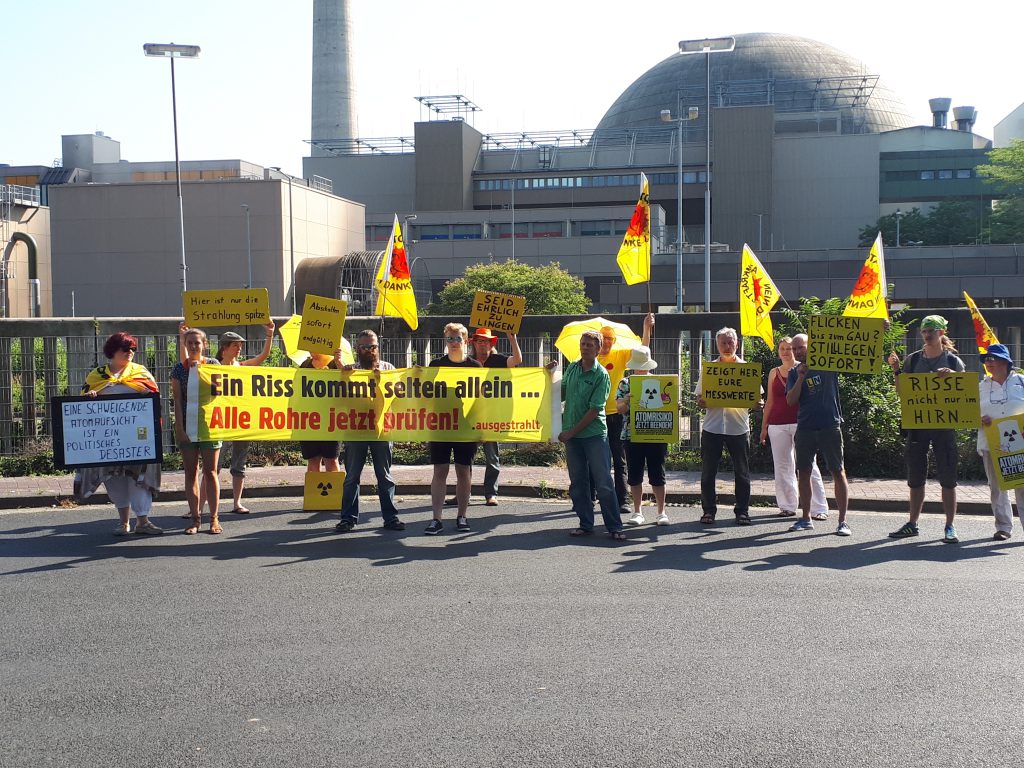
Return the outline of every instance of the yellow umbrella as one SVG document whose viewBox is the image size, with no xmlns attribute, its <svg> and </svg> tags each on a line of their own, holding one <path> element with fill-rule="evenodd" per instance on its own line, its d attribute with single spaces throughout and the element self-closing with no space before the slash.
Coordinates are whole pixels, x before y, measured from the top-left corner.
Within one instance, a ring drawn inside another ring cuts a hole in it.
<svg viewBox="0 0 1024 768">
<path fill-rule="evenodd" d="M 278 331 L 284 343 L 286 353 L 295 365 L 300 365 L 311 356 L 308 351 L 297 349 L 302 319 L 300 315 L 295 314 L 288 321 L 279 327 Z M 343 336 L 340 343 L 342 351 L 341 359 L 343 364 L 350 364 L 354 363 L 355 358 L 349 341 Z"/>
<path fill-rule="evenodd" d="M 636 335 L 634 331 L 625 324 L 614 322 L 599 316 L 585 320 L 570 322 L 564 327 L 555 343 L 556 348 L 571 362 L 580 358 L 579 345 L 580 337 L 584 331 L 591 330 L 600 334 L 603 327 L 610 327 L 615 330 L 616 338 L 611 350 L 634 349 L 642 344 L 641 338 Z"/>
</svg>

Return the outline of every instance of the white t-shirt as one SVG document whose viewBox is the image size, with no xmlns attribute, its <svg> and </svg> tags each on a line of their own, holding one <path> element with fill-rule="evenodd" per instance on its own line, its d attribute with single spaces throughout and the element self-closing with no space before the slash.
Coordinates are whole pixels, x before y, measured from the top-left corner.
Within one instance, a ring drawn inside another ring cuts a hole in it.
<svg viewBox="0 0 1024 768">
<path fill-rule="evenodd" d="M 1001 385 L 993 380 L 991 376 L 986 376 L 979 385 L 980 416 L 990 416 L 994 422 L 1001 418 L 1024 413 L 1024 376 L 1018 372 L 1012 372 L 1007 378 L 1005 382 Z M 979 453 L 989 450 L 984 427 L 978 430 L 977 449 Z"/>
</svg>

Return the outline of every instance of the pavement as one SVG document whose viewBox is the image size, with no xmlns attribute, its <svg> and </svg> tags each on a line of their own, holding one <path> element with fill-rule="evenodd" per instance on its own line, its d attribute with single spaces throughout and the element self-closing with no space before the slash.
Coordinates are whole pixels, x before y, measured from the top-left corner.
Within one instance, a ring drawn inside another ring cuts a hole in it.
<svg viewBox="0 0 1024 768">
<path fill-rule="evenodd" d="M 35 507 L 69 506 L 72 495 L 72 475 L 0 477 L 0 509 Z M 558 467 L 531 467 L 509 466 L 502 468 L 500 493 L 502 497 L 524 498 L 567 497 L 569 484 L 566 469 Z M 907 511 L 908 488 L 903 480 L 850 478 L 850 509 L 898 512 Z M 304 467 L 283 467 L 251 467 L 247 470 L 245 498 L 264 498 L 270 496 L 302 496 Z M 671 504 L 699 504 L 700 472 L 667 471 L 667 499 Z M 988 485 L 982 482 L 966 480 L 958 486 L 958 512 L 963 514 L 991 515 Z M 393 471 L 399 494 L 428 494 L 432 468 L 428 465 L 394 466 Z M 774 483 L 771 475 L 759 474 L 752 477 L 752 506 L 771 507 L 775 505 Z M 160 499 L 164 501 L 184 501 L 184 473 L 180 472 L 164 472 Z M 722 472 L 718 477 L 719 514 L 727 513 L 734 499 L 732 474 Z M 940 488 L 935 480 L 926 485 L 926 513 L 941 513 Z M 482 494 L 483 466 L 473 466 L 474 495 Z M 221 470 L 222 498 L 230 499 L 230 477 L 226 470 Z M 826 474 L 826 491 L 835 509 L 830 480 Z M 98 503 L 107 501 L 102 491 L 89 500 Z M 372 468 L 364 470 L 363 480 L 373 480 Z M 364 482 L 363 491 L 370 492 L 373 488 Z"/>
</svg>

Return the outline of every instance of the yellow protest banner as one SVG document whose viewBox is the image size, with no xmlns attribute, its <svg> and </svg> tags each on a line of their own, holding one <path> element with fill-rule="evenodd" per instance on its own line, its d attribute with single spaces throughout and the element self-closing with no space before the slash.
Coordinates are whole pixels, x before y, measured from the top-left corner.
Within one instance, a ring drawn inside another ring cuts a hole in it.
<svg viewBox="0 0 1024 768">
<path fill-rule="evenodd" d="M 470 326 L 488 328 L 495 331 L 515 334 L 519 332 L 522 320 L 525 314 L 526 298 L 508 294 L 483 291 L 476 291 L 474 296 L 470 321 Z"/>
<path fill-rule="evenodd" d="M 748 408 L 756 407 L 761 398 L 761 385 L 762 367 L 760 363 L 748 362 L 717 362 L 703 361 L 701 372 L 702 389 L 701 393 L 707 407 Z"/>
<path fill-rule="evenodd" d="M 332 355 L 339 346 L 343 335 L 347 309 L 347 301 L 306 294 L 304 303 L 298 340 L 297 348 L 308 352 Z"/>
<path fill-rule="evenodd" d="M 1024 486 L 1024 414 L 1018 414 L 1000 418 L 984 429 L 1000 490 L 1013 490 Z"/>
<path fill-rule="evenodd" d="M 629 379 L 630 411 L 630 441 L 638 443 L 677 443 L 679 439 L 679 376 L 669 375 L 632 375 Z"/>
<path fill-rule="evenodd" d="M 343 485 L 346 475 L 344 471 L 328 472 L 312 472 L 306 471 L 304 478 L 303 511 L 340 511 L 342 502 Z"/>
<path fill-rule="evenodd" d="M 519 368 L 509 369 L 418 368 L 383 371 L 200 366 L 192 370 L 198 384 L 188 387 L 188 413 L 198 417 L 186 427 L 193 440 L 331 440 L 476 441 L 539 442 L 551 439 L 551 374 L 545 368 Z"/>
<path fill-rule="evenodd" d="M 266 324 L 270 321 L 269 296 L 267 288 L 253 289 L 193 290 L 183 292 L 183 318 L 189 327 L 209 327 Z"/>
<path fill-rule="evenodd" d="M 878 371 L 883 360 L 884 318 L 876 318 L 841 316 L 811 315 L 808 319 L 808 339 L 807 366 L 812 369 L 852 374 L 870 374 Z"/>
<path fill-rule="evenodd" d="M 902 429 L 974 429 L 980 427 L 979 381 L 976 373 L 953 373 L 942 376 L 935 374 L 904 374 L 898 377 L 898 393 L 900 398 Z"/>
</svg>

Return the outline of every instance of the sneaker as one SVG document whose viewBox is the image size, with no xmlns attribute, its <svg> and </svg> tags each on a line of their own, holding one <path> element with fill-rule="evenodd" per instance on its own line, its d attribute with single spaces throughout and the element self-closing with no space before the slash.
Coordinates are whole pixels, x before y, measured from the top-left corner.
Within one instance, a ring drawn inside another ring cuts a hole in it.
<svg viewBox="0 0 1024 768">
<path fill-rule="evenodd" d="M 1004 541 L 1010 539 L 1012 535 L 1011 532 L 997 530 L 993 536 L 993 540 L 1000 541 Z"/>
<path fill-rule="evenodd" d="M 405 530 L 406 527 L 404 522 L 403 522 L 398 518 L 396 517 L 384 522 L 383 528 L 390 530 L 400 531 Z"/>
<path fill-rule="evenodd" d="M 165 531 L 148 520 L 147 521 L 138 523 L 135 529 L 135 534 L 144 535 L 161 535 Z"/>
<path fill-rule="evenodd" d="M 463 532 L 467 532 L 471 530 L 470 526 L 466 517 L 458 517 L 456 526 L 458 531 Z"/>
<path fill-rule="evenodd" d="M 804 520 L 801 518 L 796 521 L 788 530 L 792 532 L 807 531 L 814 529 L 814 524 L 809 520 Z"/>
<path fill-rule="evenodd" d="M 662 512 L 657 518 L 655 522 L 657 526 L 668 526 L 670 523 L 669 519 L 666 513 Z"/>
<path fill-rule="evenodd" d="M 443 524 L 440 520 L 434 519 L 430 523 L 424 531 L 425 535 L 436 535 L 442 532 L 443 528 Z"/>
<path fill-rule="evenodd" d="M 838 525 L 836 533 L 838 536 L 842 536 L 844 537 L 852 535 L 852 530 L 848 524 L 844 521 Z"/>
<path fill-rule="evenodd" d="M 888 534 L 890 538 L 898 539 L 903 538 L 914 537 L 919 535 L 919 529 L 917 525 L 908 522 L 899 529 Z"/>
<path fill-rule="evenodd" d="M 125 523 L 117 526 L 113 531 L 113 536 L 124 536 L 129 535 L 133 532 L 129 523 Z"/>
<path fill-rule="evenodd" d="M 638 526 L 643 524 L 647 521 L 642 513 L 638 512 L 633 515 L 627 520 L 627 524 L 634 526 Z"/>
<path fill-rule="evenodd" d="M 946 525 L 944 531 L 943 543 L 957 543 L 959 540 L 956 533 L 955 527 L 952 525 Z"/>
<path fill-rule="evenodd" d="M 457 507 L 457 497 L 452 497 L 445 500 L 443 506 L 448 507 Z"/>
<path fill-rule="evenodd" d="M 351 531 L 356 527 L 356 523 L 349 519 L 343 519 L 335 526 L 335 530 L 340 533 L 343 533 Z"/>
</svg>

